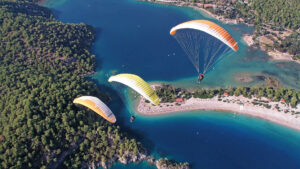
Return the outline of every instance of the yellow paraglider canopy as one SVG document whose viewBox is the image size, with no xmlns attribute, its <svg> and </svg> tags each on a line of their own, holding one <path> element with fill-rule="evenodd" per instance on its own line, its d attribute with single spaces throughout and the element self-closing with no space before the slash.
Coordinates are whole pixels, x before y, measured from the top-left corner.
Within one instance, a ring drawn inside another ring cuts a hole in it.
<svg viewBox="0 0 300 169">
<path fill-rule="evenodd" d="M 107 80 L 110 82 L 118 82 L 128 86 L 140 94 L 152 103 L 156 105 L 158 105 L 160 102 L 158 97 L 155 92 L 150 86 L 150 85 L 141 78 L 139 76 L 132 74 L 117 74 L 119 75 L 112 76 Z"/>
</svg>

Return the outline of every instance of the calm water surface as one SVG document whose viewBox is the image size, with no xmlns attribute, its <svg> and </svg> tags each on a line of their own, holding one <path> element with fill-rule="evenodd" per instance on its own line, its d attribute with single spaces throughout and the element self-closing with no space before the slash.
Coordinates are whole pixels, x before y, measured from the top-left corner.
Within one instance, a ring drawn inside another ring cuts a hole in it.
<svg viewBox="0 0 300 169">
<path fill-rule="evenodd" d="M 111 87 L 107 83 L 108 76 L 115 73 L 133 73 L 141 76 L 148 81 L 164 81 L 186 87 L 196 87 L 196 71 L 175 40 L 169 34 L 170 28 L 181 22 L 193 19 L 209 19 L 225 27 L 239 42 L 240 48 L 239 52 L 225 58 L 212 71 L 207 74 L 204 82 L 199 87 L 220 87 L 244 85 L 254 85 L 263 83 L 260 79 L 256 79 L 250 83 L 235 82 L 234 75 L 241 73 L 249 73 L 253 75 L 270 75 L 279 79 L 283 86 L 300 89 L 300 64 L 285 62 L 269 62 L 268 57 L 262 51 L 249 49 L 241 40 L 242 33 L 252 33 L 252 28 L 244 25 L 225 25 L 210 18 L 192 9 L 167 6 L 129 0 L 72 0 L 57 1 L 53 0 L 47 6 L 53 9 L 57 18 L 63 22 L 76 23 L 84 22 L 96 27 L 97 37 L 92 49 L 97 57 L 97 73 L 91 77 L 102 86 Z M 235 115 L 230 113 L 194 111 L 156 117 L 144 117 L 138 115 L 134 123 L 129 123 L 130 114 L 135 114 L 132 99 L 126 91 L 116 91 L 111 94 L 114 101 L 110 106 L 118 118 L 118 124 L 137 138 L 147 147 L 151 154 L 157 157 L 167 157 L 181 162 L 188 161 L 194 168 L 217 169 L 261 169 L 300 169 L 300 133 L 293 130 L 262 120 L 242 115 Z M 111 168 L 115 169 L 140 168 L 154 168 L 145 163 L 125 165 L 117 163 Z M 119 106 L 121 101 L 124 106 Z"/>
</svg>

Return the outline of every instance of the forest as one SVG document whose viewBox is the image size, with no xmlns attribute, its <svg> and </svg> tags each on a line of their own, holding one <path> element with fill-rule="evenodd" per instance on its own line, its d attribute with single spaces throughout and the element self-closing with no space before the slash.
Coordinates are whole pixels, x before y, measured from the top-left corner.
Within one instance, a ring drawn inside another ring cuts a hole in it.
<svg viewBox="0 0 300 169">
<path fill-rule="evenodd" d="M 176 98 L 182 98 L 186 100 L 192 97 L 197 98 L 212 98 L 215 96 L 219 96 L 225 94 L 223 93 L 228 93 L 229 96 L 235 95 L 236 97 L 241 95 L 248 98 L 256 97 L 258 98 L 265 97 L 273 101 L 279 102 L 281 99 L 285 99 L 285 103 L 289 104 L 293 107 L 300 103 L 300 92 L 292 89 L 279 88 L 275 88 L 267 86 L 240 87 L 216 88 L 218 89 L 200 89 L 193 91 L 189 91 L 181 88 L 177 88 L 173 86 L 165 84 L 161 84 L 163 85 L 156 87 L 156 91 L 161 100 L 161 103 L 165 103 L 169 102 L 170 103 L 175 102 Z"/>
<path fill-rule="evenodd" d="M 145 152 L 141 144 L 120 130 L 119 126 L 110 124 L 91 111 L 75 106 L 72 102 L 74 98 L 84 95 L 93 95 L 108 103 L 108 94 L 102 91 L 92 82 L 85 79 L 83 75 L 93 72 L 95 65 L 95 56 L 88 51 L 94 39 L 95 32 L 91 26 L 84 24 L 67 24 L 55 20 L 50 10 L 32 3 L 38 1 L 6 1 L 0 0 L 0 91 L 1 95 L 0 100 L 0 168 L 81 168 L 85 168 L 98 162 L 106 164 L 120 158 L 129 158 Z"/>
<path fill-rule="evenodd" d="M 193 7 L 196 3 L 207 4 L 215 4 L 217 8 L 205 8 L 215 14 L 220 16 L 224 16 L 225 18 L 242 20 L 242 24 L 243 23 L 254 25 L 254 41 L 257 37 L 262 36 L 270 35 L 267 37 L 274 42 L 270 45 L 266 46 L 271 50 L 275 49 L 281 52 L 286 52 L 292 55 L 295 60 L 300 59 L 300 36 L 299 38 L 300 30 L 300 5 L 299 0 L 181 0 L 191 4 Z M 293 32 L 286 35 L 282 35 L 284 31 Z"/>
<path fill-rule="evenodd" d="M 283 40 L 282 39 L 281 43 L 275 42 L 274 45 L 275 48 L 282 52 L 287 52 L 291 54 L 293 54 L 296 59 L 300 59 L 300 33 L 296 32 L 288 36 Z"/>
<path fill-rule="evenodd" d="M 89 51 L 95 37 L 95 31 L 91 26 L 84 24 L 67 24 L 56 20 L 49 9 L 36 5 L 39 0 L 0 0 L 0 120 L 0 168 L 85 168 L 96 163 L 108 164 L 117 159 L 126 159 L 146 153 L 140 142 L 130 137 L 116 125 L 112 125 L 93 112 L 77 106 L 72 103 L 73 99 L 79 96 L 86 95 L 95 95 L 109 105 L 108 93 L 100 90 L 95 83 L 88 80 L 83 76 L 93 72 L 96 64 L 95 56 Z M 299 92 L 289 89 L 276 89 L 266 87 L 257 89 L 245 88 L 227 89 L 230 94 L 236 93 L 255 92 L 259 95 L 267 95 L 275 100 L 284 97 L 288 103 L 293 105 L 297 103 L 300 97 Z M 201 90 L 193 96 L 202 98 Z M 205 91 L 205 96 L 210 96 L 212 91 Z M 285 24 L 295 27 L 288 20 Z M 185 94 L 186 98 L 192 97 L 192 94 Z"/>
<path fill-rule="evenodd" d="M 272 39 L 274 43 L 273 47 L 278 50 L 282 52 L 286 52 L 293 55 L 295 59 L 300 59 L 300 33 L 298 29 L 300 28 L 300 4 L 298 0 L 251 0 L 250 2 L 251 6 L 244 3 L 236 2 L 235 4 L 235 8 L 238 14 L 237 13 L 236 17 L 241 17 L 255 24 L 256 30 L 256 34 L 270 34 L 270 31 L 263 31 L 266 33 L 262 33 L 262 26 L 268 27 L 275 31 L 281 31 L 287 28 L 293 30 L 293 33 L 289 35 L 284 38 L 282 38 L 273 33 L 276 39 Z"/>
<path fill-rule="evenodd" d="M 258 17 L 259 22 L 266 23 L 276 26 L 293 29 L 295 30 L 299 28 L 300 26 L 300 4 L 298 0 L 251 0 L 251 4 L 252 3 L 250 7 L 255 11 L 258 16 L 257 19 Z"/>
</svg>

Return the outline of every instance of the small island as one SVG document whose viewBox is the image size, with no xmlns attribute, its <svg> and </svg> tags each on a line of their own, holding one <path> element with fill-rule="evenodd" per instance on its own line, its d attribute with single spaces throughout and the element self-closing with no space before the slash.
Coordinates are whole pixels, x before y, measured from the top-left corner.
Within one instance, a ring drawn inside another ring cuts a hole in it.
<svg viewBox="0 0 300 169">
<path fill-rule="evenodd" d="M 220 89 L 207 89 L 193 90 L 189 91 L 184 89 L 174 87 L 169 85 L 161 84 L 153 84 L 152 87 L 156 89 L 158 95 L 161 99 L 161 104 L 156 106 L 141 98 L 136 108 L 137 112 L 143 115 L 151 116 L 180 112 L 196 110 L 212 110 L 245 114 L 267 120 L 298 130 L 300 130 L 300 93 L 291 89 L 285 89 L 283 88 L 275 89 L 271 87 L 244 87 Z"/>
</svg>

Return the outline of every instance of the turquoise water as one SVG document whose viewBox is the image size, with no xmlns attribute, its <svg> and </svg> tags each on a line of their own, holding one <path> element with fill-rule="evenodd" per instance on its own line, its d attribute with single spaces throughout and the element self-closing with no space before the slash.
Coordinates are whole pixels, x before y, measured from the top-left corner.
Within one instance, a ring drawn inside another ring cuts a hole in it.
<svg viewBox="0 0 300 169">
<path fill-rule="evenodd" d="M 262 84 L 261 80 L 257 79 L 250 83 L 235 82 L 234 76 L 239 73 L 249 73 L 255 75 L 270 75 L 279 79 L 282 85 L 300 90 L 300 69 L 298 64 L 286 62 L 269 62 L 268 57 L 262 51 L 249 49 L 241 40 L 242 33 L 252 33 L 252 28 L 244 25 L 225 25 L 210 18 L 192 9 L 166 6 L 143 2 L 138 2 L 131 0 L 74 0 L 52 1 L 48 5 L 53 9 L 57 18 L 63 22 L 78 23 L 83 22 L 95 26 L 97 33 L 97 39 L 93 46 L 93 52 L 97 57 L 97 73 L 91 77 L 95 81 L 108 92 L 110 92 L 113 102 L 109 105 L 118 118 L 118 124 L 125 130 L 133 135 L 145 145 L 152 155 L 159 157 L 167 157 L 179 161 L 188 161 L 194 168 L 217 169 L 221 168 L 230 169 L 234 168 L 245 169 L 251 168 L 274 169 L 293 169 L 300 168 L 300 133 L 284 127 L 262 120 L 246 116 L 229 113 L 195 111 L 155 117 L 145 117 L 138 115 L 134 123 L 129 123 L 130 114 L 135 114 L 133 107 L 134 103 L 126 91 L 121 92 L 113 91 L 107 80 L 109 75 L 122 72 L 138 74 L 148 81 L 163 81 L 185 87 L 217 87 Z M 225 58 L 210 72 L 206 76 L 201 86 L 196 84 L 196 71 L 175 40 L 169 34 L 170 28 L 179 23 L 190 19 L 206 19 L 213 20 L 227 29 L 239 42 L 240 48 L 239 52 Z M 112 169 L 127 168 L 154 168 L 145 163 L 127 165 L 115 164 Z"/>
<path fill-rule="evenodd" d="M 117 163 L 112 166 L 112 168 L 117 169 L 156 169 L 156 167 L 152 165 L 150 165 L 146 162 L 141 162 L 143 163 L 139 163 L 135 164 L 137 163 L 132 164 L 124 165 L 121 163 Z"/>
</svg>

